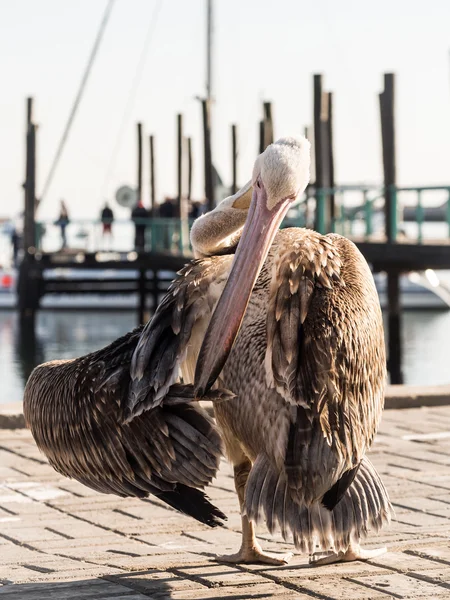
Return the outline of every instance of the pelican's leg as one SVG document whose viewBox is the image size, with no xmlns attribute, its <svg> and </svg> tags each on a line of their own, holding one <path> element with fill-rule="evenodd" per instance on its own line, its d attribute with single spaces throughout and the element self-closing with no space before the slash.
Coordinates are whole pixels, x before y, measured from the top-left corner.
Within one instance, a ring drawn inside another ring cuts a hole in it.
<svg viewBox="0 0 450 600">
<path fill-rule="evenodd" d="M 275 565 L 284 565 L 288 563 L 293 554 L 280 555 L 264 552 L 256 539 L 254 523 L 248 519 L 243 510 L 244 504 L 245 488 L 251 467 L 251 463 L 246 457 L 242 462 L 234 466 L 234 474 L 235 486 L 239 500 L 242 525 L 242 540 L 240 549 L 236 554 L 217 556 L 216 559 L 221 562 L 238 563 L 261 563 Z"/>
<path fill-rule="evenodd" d="M 387 552 L 387 548 L 386 547 L 370 550 L 362 548 L 358 542 L 351 542 L 350 546 L 348 547 L 346 551 L 334 552 L 321 552 L 313 554 L 310 558 L 310 565 L 315 566 L 320 566 L 340 562 L 348 562 L 357 560 L 364 561 L 375 558 Z"/>
</svg>

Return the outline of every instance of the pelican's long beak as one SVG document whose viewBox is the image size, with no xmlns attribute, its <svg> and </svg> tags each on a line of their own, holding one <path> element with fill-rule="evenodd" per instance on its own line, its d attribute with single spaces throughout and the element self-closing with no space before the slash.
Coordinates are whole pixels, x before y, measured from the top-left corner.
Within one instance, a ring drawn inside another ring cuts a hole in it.
<svg viewBox="0 0 450 600">
<path fill-rule="evenodd" d="M 229 277 L 211 320 L 201 347 L 196 367 L 194 386 L 196 397 L 201 397 L 210 390 L 223 368 L 239 331 L 252 291 L 278 229 L 293 199 L 292 197 L 281 200 L 270 210 L 267 206 L 267 193 L 260 180 L 254 187 L 248 215 L 237 249 Z"/>
</svg>

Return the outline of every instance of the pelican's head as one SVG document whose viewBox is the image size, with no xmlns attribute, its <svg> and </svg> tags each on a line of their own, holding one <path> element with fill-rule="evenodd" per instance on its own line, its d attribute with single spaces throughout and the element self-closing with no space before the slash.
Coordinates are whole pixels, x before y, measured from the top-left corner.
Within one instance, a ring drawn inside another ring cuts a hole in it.
<svg viewBox="0 0 450 600">
<path fill-rule="evenodd" d="M 241 227 L 233 233 L 238 236 L 239 241 L 229 278 L 214 313 L 205 336 L 197 364 L 195 382 L 198 397 L 209 390 L 220 373 L 230 352 L 242 321 L 255 283 L 281 222 L 290 206 L 305 189 L 309 181 L 310 153 L 310 143 L 302 137 L 283 138 L 272 144 L 256 159 L 253 171 L 252 181 L 234 196 L 225 200 L 214 210 L 221 213 L 224 220 L 227 211 L 235 216 L 238 223 L 236 210 L 240 211 Z M 213 216 L 214 211 L 207 216 Z"/>
<path fill-rule="evenodd" d="M 310 144 L 304 137 L 286 137 L 270 145 L 266 149 L 256 160 L 254 166 L 252 180 L 253 189 L 256 194 L 258 203 L 263 203 L 268 211 L 275 211 L 286 201 L 288 206 L 304 191 L 309 181 L 310 153 Z"/>
<path fill-rule="evenodd" d="M 237 192 L 219 203 L 215 209 L 197 219 L 191 230 L 191 241 L 196 257 L 219 254 L 236 247 L 248 217 L 251 201 L 267 208 L 268 213 L 276 215 L 280 202 L 287 202 L 287 207 L 305 188 L 309 181 L 309 169 L 310 161 L 309 154 L 310 144 L 304 137 L 287 137 L 272 144 L 255 160 L 252 179 Z"/>
</svg>

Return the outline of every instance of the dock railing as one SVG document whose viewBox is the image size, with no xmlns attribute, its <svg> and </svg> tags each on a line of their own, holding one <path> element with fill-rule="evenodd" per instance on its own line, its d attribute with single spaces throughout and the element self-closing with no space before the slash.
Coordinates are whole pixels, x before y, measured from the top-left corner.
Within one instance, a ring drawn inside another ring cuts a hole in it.
<svg viewBox="0 0 450 600">
<path fill-rule="evenodd" d="M 191 223 L 186 226 L 180 219 L 172 218 L 154 218 L 150 219 L 122 220 L 114 220 L 111 225 L 111 232 L 104 232 L 101 220 L 78 219 L 70 220 L 65 229 L 66 244 L 63 244 L 63 238 L 60 224 L 52 221 L 40 221 L 36 223 L 36 251 L 50 253 L 64 250 L 69 251 L 92 252 L 103 251 L 128 252 L 136 250 L 143 250 L 156 253 L 169 253 L 175 255 L 184 255 L 190 252 L 189 230 Z M 145 246 L 135 246 L 136 227 L 145 227 L 144 234 Z"/>
<path fill-rule="evenodd" d="M 385 188 L 374 186 L 337 186 L 329 189 L 323 188 L 316 190 L 312 187 L 288 213 L 282 227 L 316 227 L 320 233 L 334 232 L 353 239 L 369 242 L 383 242 L 389 238 L 385 229 Z M 152 218 L 140 220 L 113 220 L 111 234 L 103 232 L 103 226 L 100 220 L 71 220 L 66 227 L 67 250 L 89 252 L 106 251 L 129 252 L 137 249 L 135 245 L 136 226 L 145 226 L 145 252 L 168 253 L 174 255 L 189 255 L 191 251 L 189 233 L 192 222 L 186 223 L 176 218 Z M 450 186 L 434 186 L 404 187 L 396 186 L 390 191 L 394 200 L 391 205 L 391 227 L 390 238 L 395 242 L 423 244 L 450 239 Z M 38 221 L 36 225 L 37 252 L 58 252 L 62 247 L 61 225 L 52 221 Z M 334 196 L 335 206 L 334 217 L 327 223 L 327 202 Z M 428 218 L 433 213 L 433 219 Z"/>
<path fill-rule="evenodd" d="M 385 231 L 385 191 L 384 187 L 346 186 L 338 186 L 333 188 L 314 190 L 310 193 L 316 204 L 317 216 L 317 228 L 321 233 L 336 232 L 351 238 L 363 239 L 367 241 L 383 241 L 389 237 L 396 242 L 410 242 L 419 244 L 450 238 L 450 186 L 419 186 L 415 187 L 391 186 L 390 191 L 394 200 L 391 205 L 391 232 Z M 325 219 L 327 201 L 333 194 L 335 199 L 335 217 L 328 226 Z M 427 219 L 425 213 L 431 209 L 436 213 L 434 219 Z M 404 211 L 413 212 L 413 219 L 404 219 Z"/>
</svg>

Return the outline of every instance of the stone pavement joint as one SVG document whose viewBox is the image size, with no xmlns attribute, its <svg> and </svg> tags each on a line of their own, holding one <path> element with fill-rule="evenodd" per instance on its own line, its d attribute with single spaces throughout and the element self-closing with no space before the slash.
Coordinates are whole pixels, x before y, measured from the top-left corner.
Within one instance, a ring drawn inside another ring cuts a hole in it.
<svg viewBox="0 0 450 600">
<path fill-rule="evenodd" d="M 390 493 L 396 513 L 391 526 L 368 537 L 364 544 L 369 547 L 388 545 L 388 553 L 366 563 L 356 562 L 310 568 L 306 556 L 296 555 L 289 565 L 281 567 L 266 565 L 232 565 L 214 561 L 215 555 L 237 551 L 240 541 L 240 519 L 231 468 L 224 460 L 215 483 L 207 490 L 210 497 L 229 517 L 226 527 L 213 530 L 178 513 L 154 498 L 144 501 L 98 494 L 74 481 L 63 478 L 48 465 L 26 429 L 0 430 L 0 598 L 39 600 L 67 599 L 88 600 L 142 600 L 149 598 L 181 600 L 231 598 L 275 598 L 331 600 L 442 599 L 450 596 L 450 406 L 435 406 L 420 409 L 392 410 L 385 412 L 382 426 L 370 456 Z M 266 550 L 283 553 L 293 548 L 277 534 L 271 537 L 262 525 L 257 528 L 261 543 Z"/>
</svg>

